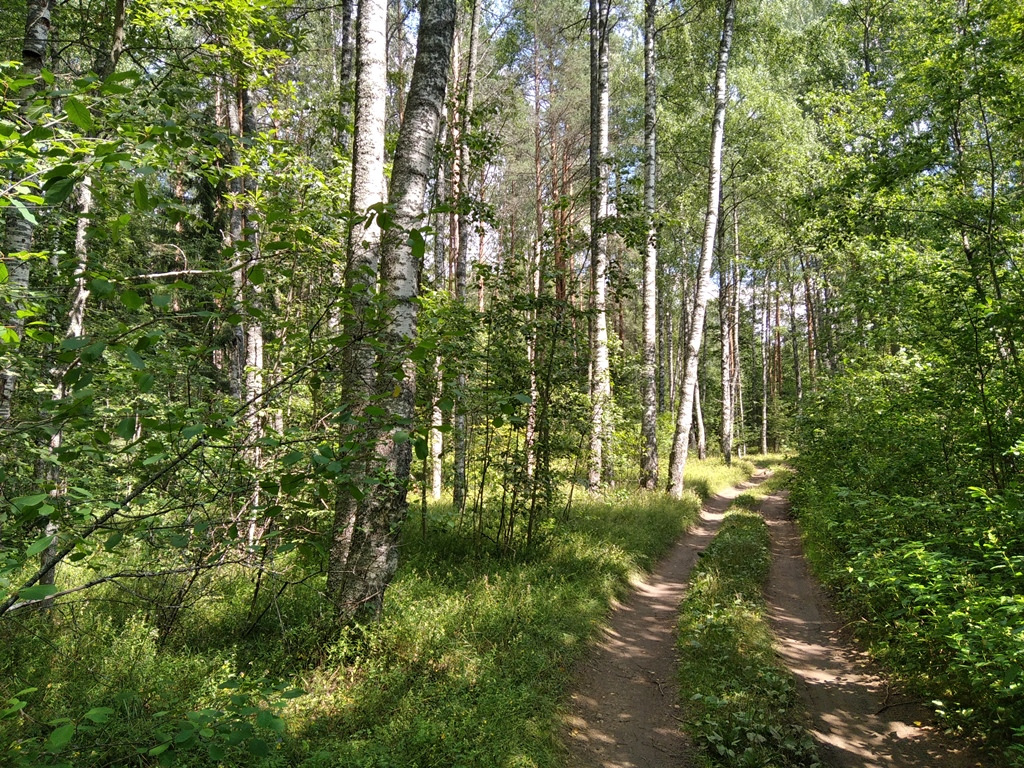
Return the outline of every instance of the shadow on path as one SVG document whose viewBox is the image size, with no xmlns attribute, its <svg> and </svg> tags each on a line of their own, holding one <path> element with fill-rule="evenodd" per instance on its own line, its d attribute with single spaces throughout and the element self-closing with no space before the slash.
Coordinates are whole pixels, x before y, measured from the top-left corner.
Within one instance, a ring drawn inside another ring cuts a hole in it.
<svg viewBox="0 0 1024 768">
<path fill-rule="evenodd" d="M 810 715 L 809 729 L 817 742 L 824 763 L 837 768 L 964 768 L 988 765 L 980 755 L 963 745 L 955 745 L 929 724 L 935 719 L 932 712 L 900 691 L 890 689 L 886 681 L 873 671 L 867 657 L 842 636 L 840 624 L 821 589 L 808 570 L 797 525 L 789 517 L 789 505 L 784 492 L 765 499 L 761 510 L 769 526 L 772 542 L 772 565 L 767 594 L 770 621 L 777 640 L 778 655 L 795 676 L 802 701 Z"/>
<path fill-rule="evenodd" d="M 615 607 L 592 654 L 578 667 L 576 687 L 565 719 L 564 740 L 569 750 L 569 765 L 578 768 L 678 768 L 692 764 L 690 744 L 680 729 L 675 648 L 677 616 L 691 570 L 699 555 L 717 533 L 725 512 L 736 497 L 763 481 L 769 473 L 761 470 L 754 478 L 706 501 L 697 524 L 682 538 L 646 581 L 638 586 L 626 602 Z"/>
</svg>

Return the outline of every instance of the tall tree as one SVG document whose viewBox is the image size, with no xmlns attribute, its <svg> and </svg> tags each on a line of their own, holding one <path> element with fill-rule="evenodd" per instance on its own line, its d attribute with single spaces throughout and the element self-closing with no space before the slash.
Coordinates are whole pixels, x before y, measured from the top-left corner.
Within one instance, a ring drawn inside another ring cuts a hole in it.
<svg viewBox="0 0 1024 768">
<path fill-rule="evenodd" d="M 590 118 L 590 235 L 592 328 L 590 381 L 591 403 L 591 431 L 588 481 L 590 488 L 597 488 L 610 474 L 610 457 L 605 452 L 611 403 L 611 381 L 609 359 L 607 318 L 608 236 L 605 230 L 608 209 L 609 45 L 610 0 L 590 0 L 590 46 L 591 66 Z"/>
<path fill-rule="evenodd" d="M 367 337 L 373 325 L 373 294 L 376 288 L 381 233 L 377 218 L 371 214 L 371 207 L 381 203 L 384 193 L 385 130 L 387 85 L 386 76 L 386 34 L 387 0 L 360 0 L 357 20 L 355 117 L 350 205 L 351 218 L 345 274 L 346 288 L 353 305 L 347 334 L 349 341 L 343 352 L 342 397 L 352 417 L 344 427 L 343 441 L 351 443 L 356 456 L 350 468 L 350 485 L 339 489 L 336 501 L 328 573 L 327 592 L 340 613 L 348 612 L 352 602 L 344 587 L 354 577 L 348 571 L 358 566 L 352 560 L 352 548 L 361 535 L 359 488 L 370 475 L 370 459 L 361 447 L 373 435 L 367 423 L 366 409 L 373 391 L 374 352 Z"/>
<path fill-rule="evenodd" d="M 689 447 L 689 436 L 693 415 L 693 401 L 697 379 L 699 355 L 703 340 L 705 313 L 712 289 L 711 278 L 711 264 L 718 225 L 722 171 L 722 160 L 726 107 L 728 99 L 727 72 L 735 18 L 735 0 L 726 0 L 722 31 L 718 52 L 715 85 L 715 104 L 712 123 L 711 149 L 708 164 L 708 194 L 703 238 L 697 277 L 697 287 L 687 342 L 685 368 L 670 460 L 668 491 L 674 498 L 680 498 L 683 490 L 683 475 Z"/>
<path fill-rule="evenodd" d="M 374 444 L 373 466 L 379 482 L 364 488 L 365 496 L 356 503 L 343 560 L 339 558 L 330 564 L 336 580 L 332 598 L 342 618 L 365 612 L 376 617 L 381 611 L 385 589 L 396 571 L 398 560 L 397 528 L 406 515 L 407 486 L 411 465 L 410 426 L 414 417 L 416 375 L 415 362 L 409 357 L 417 330 L 417 298 L 423 238 L 419 231 L 429 184 L 438 129 L 443 113 L 455 26 L 456 5 L 454 0 L 423 0 L 413 73 L 396 149 L 388 200 L 392 220 L 382 239 L 380 267 L 382 293 L 391 305 L 384 335 L 386 352 L 377 360 L 375 391 L 387 405 L 388 427 L 371 431 Z"/>
<path fill-rule="evenodd" d="M 11 335 L 21 337 L 25 322 L 19 311 L 29 286 L 31 267 L 30 260 L 34 245 L 37 206 L 29 201 L 6 207 L 6 228 L 3 257 L 10 292 L 3 322 L 7 328 L 3 338 L 7 342 L 12 340 Z M 22 76 L 28 82 L 18 95 L 21 111 L 27 114 L 38 92 L 50 36 L 52 0 L 28 0 L 26 22 L 22 47 Z M 18 372 L 9 364 L 0 374 L 0 424 L 7 422 L 12 416 L 12 401 Z"/>
<path fill-rule="evenodd" d="M 657 233 L 655 222 L 657 158 L 656 153 L 657 84 L 656 75 L 656 0 L 647 0 L 645 7 L 644 36 L 645 83 L 644 116 L 644 145 L 645 157 L 644 210 L 646 227 L 643 292 L 643 340 L 642 373 L 643 401 L 642 430 L 644 446 L 640 477 L 640 486 L 653 491 L 657 484 L 659 471 L 657 444 L 658 389 L 657 365 L 658 359 L 658 300 L 657 291 L 658 269 Z"/>
</svg>

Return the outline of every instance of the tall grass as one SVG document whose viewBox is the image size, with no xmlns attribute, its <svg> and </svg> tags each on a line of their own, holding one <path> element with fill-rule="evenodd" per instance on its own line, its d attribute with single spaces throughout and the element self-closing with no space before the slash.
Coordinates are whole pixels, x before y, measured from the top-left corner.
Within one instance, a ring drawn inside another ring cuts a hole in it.
<svg viewBox="0 0 1024 768">
<path fill-rule="evenodd" d="M 90 600 L 0 623 L 0 710 L 16 708 L 0 721 L 0 763 L 15 765 L 333 766 L 554 766 L 559 764 L 558 713 L 572 670 L 613 599 L 624 594 L 635 574 L 650 568 L 696 517 L 700 501 L 693 491 L 677 504 L 663 495 L 615 488 L 602 495 L 577 494 L 569 513 L 544 522 L 533 548 L 497 557 L 479 548 L 472 534 L 436 522 L 452 518 L 436 508 L 424 539 L 415 513 L 404 531 L 401 569 L 386 597 L 384 619 L 376 625 L 338 629 L 326 613 L 319 580 L 284 584 L 301 566 L 282 557 L 254 605 L 250 571 L 225 569 L 196 595 L 171 636 L 160 637 L 154 617 L 113 588 Z M 754 468 L 750 463 L 690 462 L 686 485 L 709 493 L 742 479 Z M 296 686 L 307 694 L 289 699 Z"/>
</svg>

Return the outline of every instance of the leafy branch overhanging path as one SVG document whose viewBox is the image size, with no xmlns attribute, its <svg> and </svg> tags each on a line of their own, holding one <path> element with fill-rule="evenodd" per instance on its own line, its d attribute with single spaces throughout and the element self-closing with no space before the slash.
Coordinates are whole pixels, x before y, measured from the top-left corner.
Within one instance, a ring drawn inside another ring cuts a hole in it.
<svg viewBox="0 0 1024 768">
<path fill-rule="evenodd" d="M 931 716 L 926 708 L 891 690 L 844 634 L 821 589 L 808 572 L 797 528 L 788 516 L 788 502 L 783 492 L 766 498 L 760 508 L 771 529 L 773 562 L 768 591 L 769 614 L 781 658 L 793 674 L 809 719 L 808 725 L 826 764 L 838 768 L 980 768 L 987 765 L 979 755 L 962 745 L 954 745 L 926 724 Z M 717 533 L 725 513 L 735 498 L 765 480 L 770 473 L 762 470 L 753 478 L 707 501 L 698 522 L 626 601 L 616 606 L 598 643 L 577 672 L 577 682 L 565 720 L 564 739 L 572 768 L 677 768 L 694 764 L 693 748 L 680 727 L 675 658 L 675 629 L 678 609 L 697 558 Z"/>
</svg>

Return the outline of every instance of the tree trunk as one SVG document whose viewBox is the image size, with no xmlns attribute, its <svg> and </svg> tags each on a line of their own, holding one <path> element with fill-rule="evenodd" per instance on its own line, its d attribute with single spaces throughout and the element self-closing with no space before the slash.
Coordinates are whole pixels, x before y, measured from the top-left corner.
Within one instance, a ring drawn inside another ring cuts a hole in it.
<svg viewBox="0 0 1024 768">
<path fill-rule="evenodd" d="M 769 371 L 768 350 L 770 339 L 769 331 L 770 325 L 770 295 L 767 272 L 765 276 L 762 321 L 762 327 L 760 331 L 761 368 L 762 376 L 761 411 L 760 453 L 763 455 L 768 453 Z"/>
<path fill-rule="evenodd" d="M 389 355 L 377 364 L 376 391 L 388 411 L 388 427 L 372 430 L 375 447 L 374 474 L 386 480 L 365 488 L 366 495 L 356 506 L 343 561 L 331 563 L 331 572 L 340 576 L 331 594 L 340 617 L 347 620 L 360 612 L 379 617 L 385 591 L 398 565 L 398 532 L 407 510 L 406 496 L 412 456 L 408 427 L 415 414 L 416 363 L 408 357 L 417 327 L 417 297 L 421 254 L 414 250 L 430 180 L 438 127 L 443 113 L 455 24 L 455 0 L 426 0 L 421 7 L 421 17 L 413 75 L 395 154 L 389 198 L 394 218 L 381 243 L 381 289 L 393 306 L 383 341 Z"/>
<path fill-rule="evenodd" d="M 608 85 L 609 63 L 608 44 L 610 0 L 590 0 L 591 99 L 590 104 L 590 239 L 592 288 L 591 305 L 593 313 L 591 347 L 591 433 L 588 484 L 593 489 L 599 487 L 607 476 L 607 462 L 605 446 L 610 398 L 610 375 L 606 305 L 607 295 L 608 250 L 607 235 L 603 231 L 608 205 L 608 162 L 609 98 Z"/>
<path fill-rule="evenodd" d="M 733 32 L 735 0 L 726 0 L 723 29 L 719 47 L 715 91 L 715 107 L 712 128 L 712 138 L 709 165 L 708 200 L 702 248 L 697 277 L 698 285 L 687 345 L 685 372 L 673 443 L 673 462 L 670 468 L 668 491 L 675 498 L 680 498 L 683 490 L 683 477 L 688 450 L 689 434 L 692 421 L 693 399 L 697 377 L 698 357 L 703 338 L 705 313 L 711 290 L 711 261 L 719 214 L 725 115 L 727 100 L 727 68 Z"/>
<path fill-rule="evenodd" d="M 658 272 L 657 235 L 654 222 L 656 181 L 656 102 L 655 35 L 656 0 L 647 0 L 645 12 L 645 117 L 644 122 L 645 162 L 644 205 L 647 231 L 643 289 L 643 359 L 642 363 L 643 403 L 642 431 L 644 446 L 639 486 L 650 491 L 657 486 L 659 470 L 657 443 L 658 390 L 657 383 L 657 276 Z"/>
<path fill-rule="evenodd" d="M 12 204 L 6 208 L 6 232 L 3 263 L 7 270 L 10 299 L 2 321 L 5 326 L 5 341 L 13 341 L 10 334 L 20 340 L 24 327 L 24 319 L 18 313 L 21 302 L 29 287 L 31 263 L 28 259 L 17 258 L 12 255 L 33 252 L 35 229 L 34 215 L 39 206 L 31 202 L 23 201 L 24 213 Z M 52 0 L 28 0 L 25 32 L 23 41 L 21 77 L 32 82 L 24 87 L 18 96 L 23 113 L 30 106 L 39 88 L 38 79 L 42 71 L 50 35 Z M 0 373 L 0 425 L 4 425 L 12 417 L 12 402 L 17 376 L 15 365 L 10 365 Z"/>
<path fill-rule="evenodd" d="M 480 0 L 473 0 L 470 20 L 469 45 L 462 103 L 457 115 L 453 115 L 453 123 L 458 123 L 457 146 L 452 147 L 458 154 L 458 161 L 453 166 L 453 190 L 457 230 L 455 281 L 455 294 L 459 303 L 465 303 L 467 296 L 468 274 L 468 254 L 472 221 L 467 204 L 470 185 L 470 161 L 469 132 L 474 107 L 476 66 L 478 55 L 478 31 L 480 11 Z M 455 505 L 460 514 L 465 510 L 467 482 L 468 426 L 465 407 L 458 407 L 454 415 L 454 489 Z M 467 374 L 461 365 L 457 377 L 457 391 L 461 394 L 467 390 Z"/>
<path fill-rule="evenodd" d="M 355 116 L 350 211 L 355 218 L 349 231 L 345 283 L 352 305 L 352 317 L 348 330 L 349 342 L 342 352 L 342 398 L 352 418 L 351 424 L 342 427 L 341 444 L 351 443 L 357 453 L 349 469 L 350 483 L 361 492 L 370 471 L 369 457 L 373 428 L 366 422 L 365 411 L 373 391 L 373 368 L 375 356 L 371 347 L 362 341 L 369 331 L 371 303 L 377 279 L 380 233 L 376 218 L 371 221 L 361 219 L 372 205 L 382 202 L 384 187 L 384 149 L 387 87 L 386 78 L 386 0 L 360 0 L 357 24 Z M 355 609 L 343 590 L 351 575 L 350 550 L 359 535 L 359 503 L 352 489 L 338 488 L 327 577 L 327 593 L 340 615 Z"/>
<path fill-rule="evenodd" d="M 707 458 L 707 440 L 705 424 L 703 416 L 701 391 L 698 380 L 694 386 L 695 424 L 697 429 L 697 435 L 696 444 L 698 455 L 698 459 L 702 461 Z"/>
<path fill-rule="evenodd" d="M 730 302 L 731 290 L 729 282 L 730 266 L 726 253 L 724 238 L 724 233 L 720 233 L 718 241 L 719 259 L 719 289 L 718 306 L 721 343 L 720 366 L 720 376 L 722 393 L 721 402 L 720 443 L 723 459 L 727 465 L 731 465 L 732 454 L 733 404 L 731 358 L 731 312 Z"/>
</svg>

